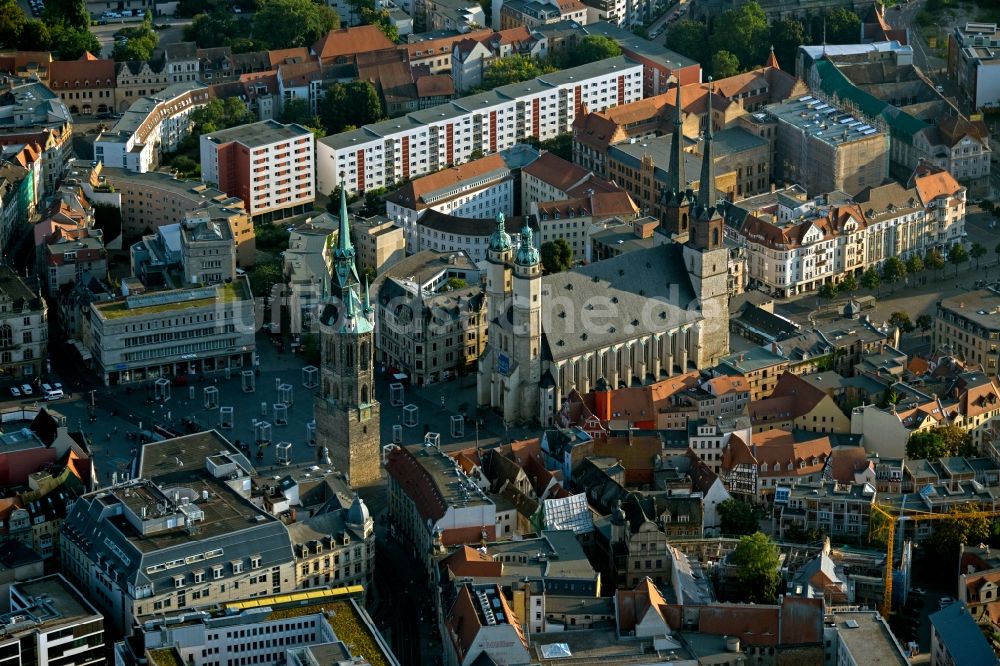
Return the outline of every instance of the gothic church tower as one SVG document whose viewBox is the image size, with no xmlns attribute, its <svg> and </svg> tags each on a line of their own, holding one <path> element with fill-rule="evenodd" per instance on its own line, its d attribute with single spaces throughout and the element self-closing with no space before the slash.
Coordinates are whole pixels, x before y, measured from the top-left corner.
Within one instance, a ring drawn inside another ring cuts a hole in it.
<svg viewBox="0 0 1000 666">
<path fill-rule="evenodd" d="M 352 488 L 377 482 L 381 475 L 380 406 L 374 395 L 374 309 L 370 304 L 367 283 L 363 302 L 359 296 L 360 284 L 355 263 L 355 251 L 352 247 L 345 192 L 341 187 L 339 238 L 333 254 L 332 287 L 330 297 L 322 307 L 320 319 L 321 378 L 320 391 L 315 400 L 315 412 L 317 445 L 327 447 L 332 464 L 347 475 Z"/>
</svg>

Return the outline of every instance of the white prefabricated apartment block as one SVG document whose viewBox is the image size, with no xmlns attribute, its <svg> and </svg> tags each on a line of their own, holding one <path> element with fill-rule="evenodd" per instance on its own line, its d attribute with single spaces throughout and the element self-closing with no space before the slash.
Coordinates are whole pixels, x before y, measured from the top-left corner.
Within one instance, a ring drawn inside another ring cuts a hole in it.
<svg viewBox="0 0 1000 666">
<path fill-rule="evenodd" d="M 528 137 L 546 140 L 571 130 L 575 116 L 584 104 L 592 112 L 642 99 L 643 92 L 643 66 L 623 55 L 542 76 L 525 82 L 509 85 L 319 140 L 317 144 L 317 184 L 319 193 L 331 193 L 339 183 L 340 173 L 344 173 L 347 193 L 354 193 L 384 187 L 402 179 L 417 177 L 488 154 L 504 150 Z"/>
</svg>

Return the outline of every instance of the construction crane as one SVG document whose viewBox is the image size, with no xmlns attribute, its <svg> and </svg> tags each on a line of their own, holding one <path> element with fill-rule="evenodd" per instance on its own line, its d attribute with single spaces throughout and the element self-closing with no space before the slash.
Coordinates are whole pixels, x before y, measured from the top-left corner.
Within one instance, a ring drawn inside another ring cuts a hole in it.
<svg viewBox="0 0 1000 666">
<path fill-rule="evenodd" d="M 900 509 L 895 513 L 877 504 L 872 504 L 869 531 L 869 541 L 875 533 L 880 536 L 884 533 L 886 542 L 885 581 L 881 612 L 882 616 L 888 619 L 892 609 L 892 599 L 894 548 L 896 522 L 908 521 L 916 523 L 925 521 L 972 518 L 994 518 L 1000 516 L 1000 510 L 983 510 L 940 513 L 934 513 L 911 509 Z M 876 526 L 874 520 L 875 514 L 884 517 L 880 525 Z"/>
</svg>

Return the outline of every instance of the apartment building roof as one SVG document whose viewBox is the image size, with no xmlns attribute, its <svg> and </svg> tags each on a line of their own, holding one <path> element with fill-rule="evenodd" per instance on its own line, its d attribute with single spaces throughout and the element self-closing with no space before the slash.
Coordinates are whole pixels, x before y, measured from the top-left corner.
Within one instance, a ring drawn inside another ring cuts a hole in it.
<svg viewBox="0 0 1000 666">
<path fill-rule="evenodd" d="M 1000 663 L 976 622 L 970 614 L 964 602 L 960 601 L 949 605 L 934 613 L 930 614 L 929 619 L 940 641 L 950 657 L 950 663 L 965 665 L 992 666 Z"/>
<path fill-rule="evenodd" d="M 204 184 L 180 179 L 164 172 L 152 171 L 142 173 L 121 168 L 107 167 L 102 167 L 95 184 L 109 181 L 113 185 L 124 182 L 133 182 L 145 187 L 170 190 L 177 194 L 183 194 L 193 201 L 198 201 L 200 206 L 214 203 L 222 205 L 243 207 L 243 201 L 237 197 L 233 197 L 217 189 Z"/>
<path fill-rule="evenodd" d="M 267 52 L 268 62 L 271 69 L 277 69 L 279 65 L 298 63 L 313 60 L 308 48 L 304 47 L 291 47 L 293 48 L 277 49 L 271 50 Z"/>
<path fill-rule="evenodd" d="M 150 114 L 154 112 L 159 105 L 194 91 L 207 90 L 207 85 L 197 81 L 176 83 L 155 94 L 142 97 L 134 102 L 110 130 L 100 135 L 99 140 L 117 139 L 123 141 L 139 130 Z"/>
<path fill-rule="evenodd" d="M 695 620 L 698 632 L 711 635 L 738 636 L 743 644 L 750 646 L 786 646 L 812 644 L 823 644 L 823 598 L 811 599 L 802 597 L 784 596 L 778 605 L 763 605 L 732 603 L 722 603 L 707 605 L 663 605 L 663 613 L 670 627 L 676 630 L 683 630 L 689 620 Z"/>
<path fill-rule="evenodd" d="M 1 266 L 0 271 L 0 300 L 10 299 L 14 313 L 24 308 L 33 311 L 40 311 L 45 305 L 37 295 L 10 266 Z"/>
<path fill-rule="evenodd" d="M 519 639 L 522 650 L 526 654 L 528 645 L 522 626 L 498 585 L 476 585 L 466 584 L 460 586 L 453 604 L 446 614 L 445 621 L 449 628 L 448 635 L 455 644 L 455 649 L 461 664 L 471 649 L 477 646 L 482 652 L 473 663 L 488 663 L 492 661 L 487 650 L 490 644 L 489 640 L 477 641 L 479 633 L 499 624 L 511 626 Z M 505 647 L 505 654 L 512 654 L 514 646 Z"/>
<path fill-rule="evenodd" d="M 450 74 L 440 74 L 438 75 L 427 75 L 419 77 L 415 81 L 417 96 L 421 98 L 445 96 L 451 96 L 455 93 L 454 83 Z"/>
<path fill-rule="evenodd" d="M 787 364 L 788 359 L 782 355 L 764 347 L 754 347 L 748 350 L 740 352 L 735 352 L 719 360 L 716 370 L 723 374 L 730 375 L 742 375 L 759 371 L 764 369 Z"/>
<path fill-rule="evenodd" d="M 667 172 L 673 145 L 673 135 L 666 134 L 661 136 L 639 138 L 610 146 L 608 150 L 609 159 L 615 159 L 636 169 L 640 168 L 642 160 L 647 156 L 652 159 L 658 178 L 662 180 Z M 767 146 L 766 140 L 740 127 L 733 127 L 715 132 L 713 142 L 716 166 L 725 172 L 732 171 L 732 161 L 738 153 Z M 687 174 L 699 174 L 702 160 L 696 151 L 700 150 L 698 141 L 685 138 L 683 152 Z"/>
<path fill-rule="evenodd" d="M 312 52 L 322 62 L 333 61 L 345 57 L 353 57 L 358 54 L 383 49 L 395 49 L 395 44 L 388 39 L 378 26 L 372 25 L 363 25 L 335 30 L 331 30 L 312 45 Z"/>
<path fill-rule="evenodd" d="M 647 575 L 631 590 L 617 590 L 614 595 L 614 608 L 619 631 L 625 634 L 635 629 L 636 625 L 641 623 L 647 612 L 652 611 L 662 617 L 661 607 L 665 605 L 666 601 L 652 580 Z"/>
<path fill-rule="evenodd" d="M 450 53 L 453 45 L 468 39 L 479 41 L 489 38 L 496 33 L 488 29 L 482 29 L 464 33 L 456 33 L 440 36 L 433 33 L 426 33 L 416 36 L 417 39 L 399 47 L 404 51 L 411 62 L 426 57 L 431 57 Z M 415 37 L 411 34 L 410 39 Z"/>
<path fill-rule="evenodd" d="M 12 590 L 32 604 L 31 608 L 18 610 L 0 620 L 0 626 L 10 624 L 2 619 L 11 620 L 13 615 L 26 615 L 43 627 L 61 624 L 85 618 L 91 618 L 101 615 L 81 593 L 77 590 L 59 573 L 23 582 L 16 582 L 11 585 Z"/>
<path fill-rule="evenodd" d="M 511 172 L 501 154 L 492 154 L 479 159 L 438 171 L 434 173 L 408 182 L 386 197 L 386 201 L 417 210 L 422 210 L 432 205 L 463 195 L 468 192 L 483 189 L 511 176 Z"/>
<path fill-rule="evenodd" d="M 497 578 L 512 580 L 523 580 L 527 578 L 534 580 L 573 579 L 596 580 L 598 575 L 587 558 L 583 548 L 572 530 L 543 530 L 538 538 L 497 542 L 485 545 L 487 556 L 500 563 L 500 574 Z"/>
<path fill-rule="evenodd" d="M 906 666 L 910 664 L 897 640 L 882 617 L 874 611 L 836 611 L 833 615 L 839 638 L 848 648 L 855 659 L 862 660 L 867 663 L 883 666 Z"/>
<path fill-rule="evenodd" d="M 49 63 L 49 87 L 53 90 L 65 90 L 81 88 L 102 87 L 114 86 L 116 80 L 115 69 L 115 61 L 110 59 L 98 59 L 89 53 L 85 53 L 78 60 L 57 60 Z"/>
<path fill-rule="evenodd" d="M 938 199 L 957 195 L 961 191 L 965 189 L 948 171 L 932 165 L 921 163 L 913 175 L 912 182 L 922 202 L 926 206 Z"/>
<path fill-rule="evenodd" d="M 310 130 L 296 123 L 282 124 L 273 119 L 213 132 L 207 136 L 208 140 L 218 144 L 236 142 L 251 148 L 255 148 L 311 134 Z"/>
<path fill-rule="evenodd" d="M 543 151 L 538 159 L 522 169 L 522 174 L 528 174 L 573 197 L 586 196 L 590 191 L 597 192 L 601 191 L 605 192 L 620 191 L 618 187 L 609 181 L 596 176 L 591 172 L 548 151 Z"/>
<path fill-rule="evenodd" d="M 410 113 L 405 116 L 367 125 L 361 128 L 320 139 L 322 143 L 338 150 L 381 137 L 393 135 L 406 128 L 415 128 L 457 117 L 482 109 L 486 109 L 502 103 L 511 101 L 539 91 L 623 69 L 637 67 L 636 63 L 623 56 L 619 56 L 572 68 L 558 71 L 527 81 L 499 87 L 493 90 L 468 96 L 423 110 Z"/>
<path fill-rule="evenodd" d="M 1000 290 L 991 287 L 984 289 L 976 290 L 953 296 L 944 297 L 939 302 L 939 307 L 965 319 L 971 321 L 987 330 L 1000 330 Z"/>
<path fill-rule="evenodd" d="M 831 445 L 829 436 L 819 433 L 814 433 L 798 430 L 790 431 L 779 429 L 773 429 L 754 434 L 752 438 L 754 455 L 759 465 L 767 465 L 767 469 L 760 472 L 762 476 L 805 476 L 821 473 L 831 452 Z"/>
<path fill-rule="evenodd" d="M 424 521 L 438 521 L 451 507 L 479 506 L 492 504 L 479 487 L 461 472 L 458 463 L 435 447 L 416 446 L 396 446 L 387 456 L 386 469 L 390 476 L 414 503 Z"/>
<path fill-rule="evenodd" d="M 163 48 L 163 52 L 167 59 L 172 61 L 195 60 L 197 57 L 197 46 L 196 42 L 186 41 L 174 42 L 166 44 Z"/>
</svg>

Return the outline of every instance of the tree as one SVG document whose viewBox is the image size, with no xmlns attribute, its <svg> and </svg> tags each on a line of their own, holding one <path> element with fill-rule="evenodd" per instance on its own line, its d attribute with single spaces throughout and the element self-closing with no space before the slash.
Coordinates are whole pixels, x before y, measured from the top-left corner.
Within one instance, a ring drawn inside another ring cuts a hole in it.
<svg viewBox="0 0 1000 666">
<path fill-rule="evenodd" d="M 541 245 L 541 259 L 544 271 L 547 273 L 558 273 L 569 269 L 573 264 L 573 251 L 566 239 L 559 238 L 545 243 Z"/>
<path fill-rule="evenodd" d="M 385 214 L 386 209 L 386 205 L 383 197 L 384 191 L 371 190 L 365 193 L 364 198 L 364 206 L 362 212 L 364 216 L 369 217 L 381 214 Z"/>
<path fill-rule="evenodd" d="M 794 67 L 799 46 L 809 44 L 810 40 L 806 34 L 805 28 L 801 21 L 794 19 L 781 19 L 771 24 L 770 31 L 770 43 L 773 47 L 778 63 L 791 71 Z"/>
<path fill-rule="evenodd" d="M 759 531 L 759 525 L 753 507 L 746 503 L 733 499 L 729 499 L 719 504 L 717 508 L 720 518 L 722 534 L 729 536 L 740 536 L 753 534 Z"/>
<path fill-rule="evenodd" d="M 945 265 L 944 259 L 940 252 L 936 249 L 932 248 L 927 251 L 924 258 L 924 264 L 927 269 L 940 271 L 944 269 Z"/>
<path fill-rule="evenodd" d="M 531 56 L 522 54 L 514 54 L 506 57 L 495 58 L 488 63 L 483 73 L 482 84 L 476 89 L 482 91 L 491 90 L 498 87 L 531 79 L 553 71 L 555 67 L 551 65 L 544 65 Z"/>
<path fill-rule="evenodd" d="M 914 459 L 928 459 L 935 460 L 942 457 L 959 456 L 975 456 L 977 452 L 970 434 L 958 426 L 951 424 L 944 426 L 936 426 L 929 429 L 915 432 L 910 435 L 906 447 L 906 457 Z"/>
<path fill-rule="evenodd" d="M 974 242 L 969 249 L 969 255 L 975 262 L 976 269 L 978 270 L 979 266 L 979 262 L 987 253 L 987 248 L 978 242 Z"/>
<path fill-rule="evenodd" d="M 3 0 L 0 3 L 0 46 L 8 48 L 18 48 L 21 35 L 28 21 L 27 16 L 16 0 Z"/>
<path fill-rule="evenodd" d="M 849 295 L 858 289 L 858 282 L 853 274 L 848 274 L 837 286 L 838 291 Z"/>
<path fill-rule="evenodd" d="M 112 57 L 116 62 L 131 61 L 147 61 L 152 59 L 153 53 L 158 44 L 159 38 L 153 29 L 151 24 L 144 21 L 142 26 L 126 28 L 117 33 L 128 41 L 117 41 L 112 52 Z"/>
<path fill-rule="evenodd" d="M 384 117 L 381 101 L 373 85 L 368 81 L 355 81 L 344 84 L 336 82 L 328 88 L 319 109 L 319 118 L 324 129 L 330 134 L 336 134 L 344 131 L 349 124 L 358 127 L 380 120 Z"/>
<path fill-rule="evenodd" d="M 832 282 L 826 282 L 820 288 L 818 294 L 822 299 L 831 300 L 837 297 L 838 286 Z"/>
<path fill-rule="evenodd" d="M 253 268 L 247 271 L 250 285 L 251 292 L 254 297 L 264 297 L 269 293 L 272 286 L 279 283 L 283 280 L 282 269 L 281 263 L 277 261 L 268 261 L 270 262 L 256 264 Z"/>
<path fill-rule="evenodd" d="M 907 441 L 906 448 L 906 457 L 913 459 L 926 459 L 935 460 L 942 457 L 947 457 L 949 453 L 945 444 L 943 437 L 933 429 L 914 432 L 910 435 Z"/>
<path fill-rule="evenodd" d="M 842 7 L 838 7 L 825 16 L 826 44 L 852 44 L 857 43 L 860 37 L 861 19 L 855 12 Z M 814 41 L 816 36 L 814 33 Z"/>
<path fill-rule="evenodd" d="M 949 249 L 947 258 L 949 263 L 953 264 L 956 268 L 956 277 L 958 273 L 960 264 L 965 263 L 969 258 L 968 253 L 965 248 L 961 243 L 956 243 Z"/>
<path fill-rule="evenodd" d="M 45 19 L 49 24 L 56 23 L 64 23 L 68 26 L 75 28 L 83 28 L 89 30 L 91 20 L 86 5 L 86 0 L 49 0 L 45 4 Z"/>
<path fill-rule="evenodd" d="M 763 64 L 769 44 L 770 31 L 765 14 L 756 0 L 751 0 L 737 8 L 724 11 L 716 21 L 714 29 L 709 41 L 713 52 L 725 50 L 736 56 L 740 63 L 742 72 Z"/>
<path fill-rule="evenodd" d="M 450 290 L 455 290 L 467 288 L 468 284 L 463 278 L 452 277 L 447 280 L 446 285 Z"/>
<path fill-rule="evenodd" d="M 562 158 L 567 161 L 572 161 L 572 132 L 567 132 L 556 136 L 540 143 L 539 147 L 543 150 L 550 152 L 557 156 Z"/>
<path fill-rule="evenodd" d="M 698 62 L 710 62 L 710 47 L 707 27 L 703 22 L 686 19 L 675 22 L 667 31 L 665 42 L 666 47 L 676 52 L 686 56 Z"/>
<path fill-rule="evenodd" d="M 889 323 L 904 332 L 910 332 L 914 328 L 908 313 L 900 311 L 891 313 L 889 320 Z"/>
<path fill-rule="evenodd" d="M 929 332 L 933 327 L 933 317 L 930 315 L 925 313 L 918 316 L 916 320 L 916 326 L 924 333 Z"/>
<path fill-rule="evenodd" d="M 877 271 L 874 267 L 869 267 L 863 274 L 861 280 L 861 285 L 865 288 L 871 290 L 878 290 L 881 280 Z"/>
<path fill-rule="evenodd" d="M 991 535 L 991 522 L 986 516 L 972 516 L 966 515 L 979 509 L 973 504 L 957 504 L 950 511 L 952 518 L 945 520 L 939 520 L 934 525 L 934 531 L 928 541 L 928 546 L 940 556 L 949 558 L 953 558 L 958 555 L 959 545 L 986 541 Z"/>
<path fill-rule="evenodd" d="M 917 255 L 912 255 L 906 262 L 907 273 L 913 275 L 922 272 L 925 268 L 923 260 Z"/>
<path fill-rule="evenodd" d="M 230 12 L 216 10 L 209 14 L 203 13 L 194 16 L 192 23 L 184 27 L 183 36 L 186 41 L 195 41 L 200 48 L 230 46 L 236 52 L 245 52 L 252 49 L 253 44 L 248 39 L 252 27 L 250 21 L 243 17 L 238 18 Z"/>
<path fill-rule="evenodd" d="M 760 532 L 741 537 L 740 541 L 730 556 L 730 562 L 737 567 L 737 577 L 743 587 L 744 600 L 754 603 L 773 603 L 776 598 L 780 577 L 778 569 L 779 565 L 778 548 L 767 536 Z"/>
<path fill-rule="evenodd" d="M 60 60 L 77 60 L 85 53 L 99 54 L 101 50 L 100 43 L 87 27 L 75 27 L 63 22 L 58 22 L 49 25 L 49 32 L 50 38 L 49 49 L 57 53 Z"/>
<path fill-rule="evenodd" d="M 396 43 L 399 39 L 398 29 L 391 19 L 391 15 L 387 9 L 379 9 L 364 7 L 360 13 L 362 24 L 376 26 L 391 41 Z"/>
<path fill-rule="evenodd" d="M 283 123 L 294 123 L 309 127 L 322 127 L 322 122 L 318 116 L 312 114 L 308 100 L 297 98 L 285 102 L 278 120 Z"/>
<path fill-rule="evenodd" d="M 887 259 L 883 266 L 882 273 L 882 280 L 888 284 L 893 285 L 903 279 L 906 275 L 906 267 L 903 261 L 896 256 L 892 256 Z"/>
<path fill-rule="evenodd" d="M 727 78 L 735 75 L 739 73 L 741 69 L 740 62 L 736 56 L 730 52 L 725 50 L 718 50 L 713 54 L 711 62 L 712 73 L 715 79 L 720 79 Z"/>
<path fill-rule="evenodd" d="M 277 49 L 297 47 L 309 47 L 321 37 L 330 31 L 338 28 L 340 23 L 338 14 L 331 7 L 308 0 L 262 0 L 254 18 L 253 33 L 263 49 Z"/>
<path fill-rule="evenodd" d="M 585 37 L 574 47 L 570 49 L 563 49 L 558 52 L 557 65 L 561 68 L 568 68 L 578 66 L 621 55 L 621 48 L 617 42 L 603 35 L 590 35 Z"/>
</svg>

